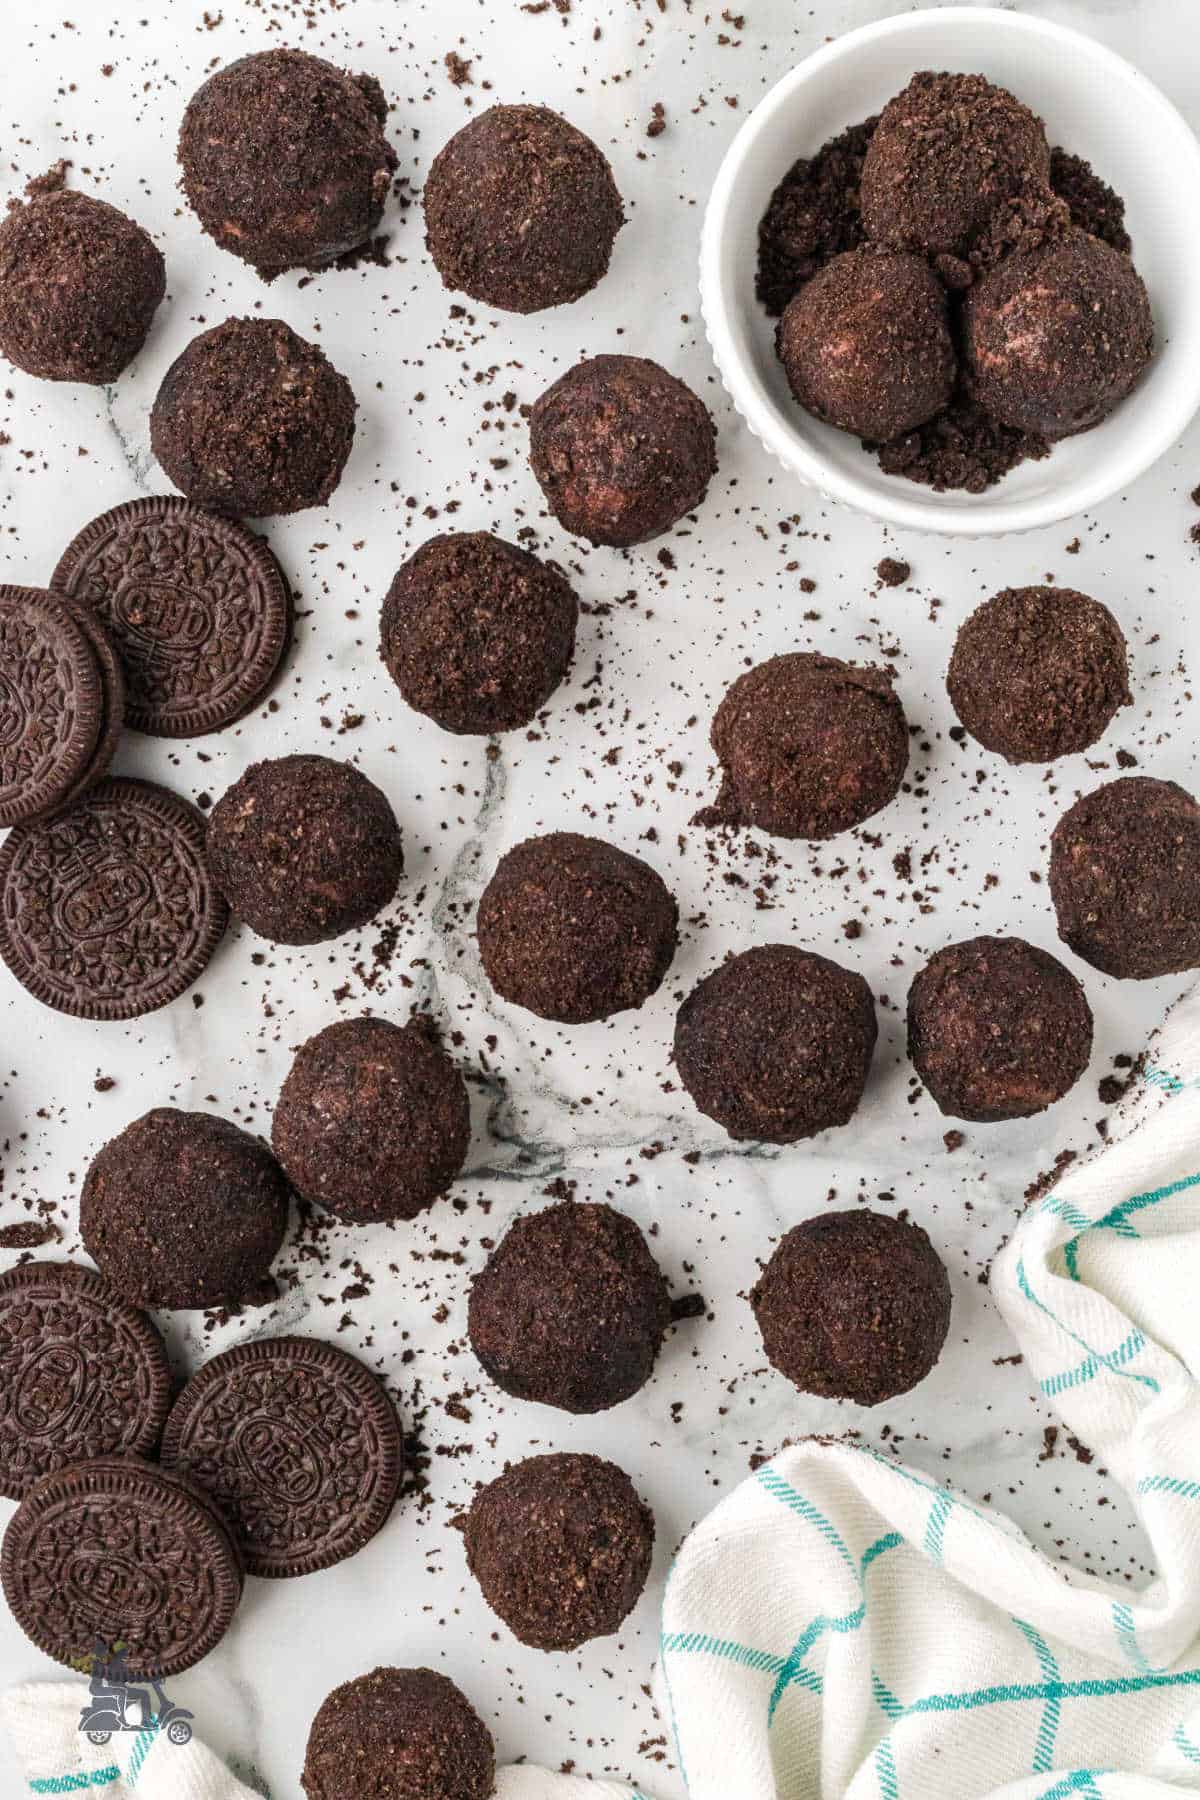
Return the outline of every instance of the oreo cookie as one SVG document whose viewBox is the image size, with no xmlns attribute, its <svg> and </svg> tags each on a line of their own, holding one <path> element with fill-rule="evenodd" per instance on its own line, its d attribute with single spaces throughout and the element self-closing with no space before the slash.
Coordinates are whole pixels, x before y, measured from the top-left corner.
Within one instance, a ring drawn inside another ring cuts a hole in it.
<svg viewBox="0 0 1200 1800">
<path fill-rule="evenodd" d="M 165 1345 L 147 1314 L 119 1300 L 95 1272 L 74 1264 L 34 1261 L 17 1266 L 0 1277 L 0 1495 L 20 1500 L 39 1477 L 102 1454 L 149 1456 L 156 1450 L 170 1406 L 171 1379 Z"/>
<path fill-rule="evenodd" d="M 178 1474 L 129 1458 L 103 1456 L 45 1476 L 30 1489 L 6 1529 L 0 1554 L 0 1586 L 18 1625 L 37 1647 L 55 1660 L 76 1667 L 88 1667 L 96 1643 L 125 1647 L 131 1675 L 168 1677 L 195 1665 L 217 1645 L 233 1620 L 243 1589 L 243 1572 L 235 1541 L 212 1501 Z"/>
<path fill-rule="evenodd" d="M 234 520 L 215 515 L 184 499 L 157 497 L 131 501 L 100 516 L 78 534 L 59 561 L 50 585 L 95 612 L 114 638 L 126 674 L 128 723 L 139 731 L 172 739 L 217 732 L 252 711 L 273 684 L 291 641 L 293 610 L 286 578 L 265 542 Z"/>
<path fill-rule="evenodd" d="M 249 1573 L 267 1577 L 292 1577 L 324 1569 L 356 1553 L 383 1527 L 396 1500 L 402 1472 L 402 1433 L 395 1409 L 378 1379 L 357 1359 L 321 1340 L 284 1336 L 238 1346 L 206 1363 L 185 1387 L 168 1417 L 161 1453 L 163 1466 L 185 1475 L 210 1494 L 232 1525 Z"/>
<path fill-rule="evenodd" d="M 61 804 L 68 805 L 80 798 L 105 776 L 111 766 L 125 723 L 126 688 L 122 666 L 112 639 L 96 613 L 64 595 L 63 601 L 72 618 L 82 631 L 94 656 L 100 681 L 101 701 L 100 721 L 96 744 L 86 769 Z"/>
<path fill-rule="evenodd" d="M 227 926 L 229 909 L 211 881 L 204 847 L 205 823 L 198 810 L 166 789 L 138 779 L 116 778 L 103 781 L 68 809 L 12 832 L 0 851 L 0 959 L 29 991 L 49 1007 L 80 1017 L 103 1020 L 127 1020 L 164 1006 L 184 992 L 203 972 Z"/>
<path fill-rule="evenodd" d="M 12 826 L 39 817 L 63 802 L 86 774 L 100 734 L 103 701 L 100 671 L 87 637 L 61 600 L 41 590 L 0 585 L 0 826 Z"/>
</svg>

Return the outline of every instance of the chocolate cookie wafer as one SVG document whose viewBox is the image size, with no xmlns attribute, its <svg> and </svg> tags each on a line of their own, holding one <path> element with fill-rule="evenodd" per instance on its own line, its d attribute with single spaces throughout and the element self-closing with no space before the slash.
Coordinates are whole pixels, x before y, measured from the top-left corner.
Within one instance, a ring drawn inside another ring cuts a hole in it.
<svg viewBox="0 0 1200 1800">
<path fill-rule="evenodd" d="M 12 826 L 45 814 L 67 798 L 89 766 L 100 734 L 103 702 L 101 674 L 88 638 L 60 599 L 38 589 L 0 585 L 0 826 Z"/>
</svg>

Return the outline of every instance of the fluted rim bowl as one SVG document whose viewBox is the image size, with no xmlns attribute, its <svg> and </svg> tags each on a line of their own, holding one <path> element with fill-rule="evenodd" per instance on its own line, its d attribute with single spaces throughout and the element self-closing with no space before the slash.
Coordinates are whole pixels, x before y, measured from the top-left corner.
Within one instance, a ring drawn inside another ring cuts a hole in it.
<svg viewBox="0 0 1200 1800">
<path fill-rule="evenodd" d="M 702 237 L 700 283 L 705 327 L 723 383 L 749 429 L 790 473 L 822 493 L 894 526 L 954 536 L 981 537 L 1041 528 L 1093 507 L 1133 483 L 1177 440 L 1200 405 L 1200 144 L 1176 108 L 1131 64 L 1082 33 L 1025 14 L 971 6 L 900 15 L 851 32 L 816 51 L 775 86 L 744 123 L 721 165 L 707 208 Z M 1050 141 L 1084 157 L 1125 200 L 1135 262 L 1149 289 L 1156 325 L 1156 357 L 1137 387 L 1101 426 L 1055 445 L 1047 459 L 1025 463 L 981 495 L 935 492 L 883 472 L 855 438 L 822 425 L 794 402 L 774 349 L 775 326 L 754 297 L 758 226 L 773 191 L 790 166 L 847 127 L 873 114 L 922 69 L 976 72 L 1011 90 L 1044 119 Z"/>
</svg>

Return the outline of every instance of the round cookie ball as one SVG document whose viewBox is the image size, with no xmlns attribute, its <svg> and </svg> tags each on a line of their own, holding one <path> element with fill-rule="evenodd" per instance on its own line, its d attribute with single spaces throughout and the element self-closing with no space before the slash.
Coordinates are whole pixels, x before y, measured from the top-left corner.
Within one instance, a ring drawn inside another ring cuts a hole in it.
<svg viewBox="0 0 1200 1800">
<path fill-rule="evenodd" d="M 318 58 L 296 49 L 278 48 L 245 56 L 214 73 L 195 93 L 184 112 L 178 147 L 184 190 L 205 231 L 223 248 L 251 264 L 266 281 L 293 267 L 318 268 L 365 243 L 380 221 L 397 159 L 383 132 L 388 106 L 378 82 L 370 76 L 353 76 Z"/>
<path fill-rule="evenodd" d="M 483 968 L 500 996 L 546 1019 L 573 1024 L 593 1022 L 641 1005 L 658 989 L 675 955 L 679 907 L 659 875 L 643 861 L 598 838 L 560 831 L 524 840 L 504 855 L 479 901 L 477 935 Z"/>
<path fill-rule="evenodd" d="M 848 1122 L 861 1102 L 878 1032 L 871 990 L 862 977 L 821 956 L 787 945 L 759 945 L 727 961 L 695 987 L 678 1011 L 673 1053 L 680 1078 L 699 1110 L 719 1124 L 734 1138 L 787 1145 Z"/>
<path fill-rule="evenodd" d="M 470 1140 L 470 1108 L 465 1082 L 424 1021 L 416 1018 L 403 1028 L 382 1019 L 365 1018 L 335 1022 L 308 1040 L 297 1053 L 275 1108 L 272 1137 L 274 1151 L 293 1186 L 305 1198 L 351 1223 L 414 1218 L 443 1194 L 463 1168 Z"/>
<path fill-rule="evenodd" d="M 597 545 L 629 547 L 664 534 L 702 502 L 716 469 L 715 428 L 707 408 L 691 389 L 651 360 L 621 355 L 602 355 L 582 362 L 552 385 L 535 404 L 530 418 L 531 465 L 552 512 L 564 529 Z"/>
<path fill-rule="evenodd" d="M 473 1283 L 467 1321 L 472 1348 L 489 1377 L 508 1394 L 581 1415 L 614 1407 L 640 1390 L 650 1377 L 672 1314 L 666 1282 L 634 1220 L 606 1205 L 567 1201 L 515 1222 Z"/>
<path fill-rule="evenodd" d="M 906 250 L 961 255 L 969 250 L 1001 206 L 1028 190 L 1039 192 L 1050 188 L 1050 150 L 1041 120 L 1009 92 L 974 74 L 934 73 L 921 71 L 882 111 L 864 160 L 860 188 L 860 206 L 868 238 Z"/>
<path fill-rule="evenodd" d="M 154 315 L 165 294 L 165 265 L 160 251 L 140 225 L 112 206 L 89 195 L 62 189 L 34 194 L 27 203 L 15 205 L 0 224 L 0 354 L 24 372 L 43 379 L 98 384 L 114 383 L 145 342 Z"/>
<path fill-rule="evenodd" d="M 352 389 L 318 349 L 277 319 L 232 319 L 196 337 L 167 370 L 151 413 L 151 448 L 169 478 L 190 500 L 218 511 L 244 516 L 287 514 L 325 503 L 336 488 L 352 446 L 356 405 Z"/>
<path fill-rule="evenodd" d="M 427 177 L 423 198 L 428 248 L 446 287 L 501 310 L 526 314 L 578 300 L 597 285 L 607 271 L 614 241 L 625 217 L 609 161 L 588 137 L 549 108 L 529 105 L 497 105 L 459 129 L 435 158 Z"/>
<path fill-rule="evenodd" d="M 308 1800 L 488 1800 L 495 1788 L 494 1746 L 489 1732 L 465 1696 L 446 1676 L 429 1670 L 381 1667 L 335 1688 L 320 1706 L 310 1729 L 301 1784 Z"/>
<path fill-rule="evenodd" d="M 87 1171 L 80 1198 L 80 1229 L 85 1248 L 110 1286 L 123 1298 L 146 1308 L 198 1309 L 242 1302 L 261 1286 L 282 1243 L 288 1218 L 289 1194 L 284 1176 L 264 1144 L 229 1122 L 209 1114 L 157 1108 L 134 1121 L 100 1150 Z"/>
<path fill-rule="evenodd" d="M 795 399 L 818 419 L 866 440 L 886 443 L 926 422 L 949 402 L 957 376 L 957 360 L 950 333 L 945 290 L 924 260 L 916 255 L 883 253 L 866 249 L 841 254 L 796 292 L 778 323 L 776 346 Z"/>
<path fill-rule="evenodd" d="M 573 655 L 578 613 L 578 598 L 560 571 L 497 537 L 484 533 L 437 535 L 399 569 L 384 601 L 381 620 L 381 656 L 407 703 L 446 730 L 462 734 L 491 734 L 528 726 L 565 677 Z"/>
<path fill-rule="evenodd" d="M 1079 799 L 1061 819 L 1051 839 L 1050 884 L 1060 937 L 1084 960 L 1102 972 L 1124 979 L 1148 979 L 1200 968 L 1200 807 L 1191 795 L 1174 783 L 1138 775 L 1111 781 Z"/>
<path fill-rule="evenodd" d="M 1119 708 L 1131 703 L 1126 643 L 1116 619 L 1102 603 L 1074 590 L 1049 587 L 1005 589 L 979 606 L 959 629 L 947 679 L 950 700 L 962 725 L 979 743 L 1013 763 L 1046 762 L 1087 749 L 1101 738 Z"/>
<path fill-rule="evenodd" d="M 908 997 L 908 1050 L 916 1070 L 941 1112 L 951 1117 L 983 1123 L 1033 1116 L 1062 1098 L 1086 1070 L 1092 1047 L 1093 1017 L 1081 984 L 1056 958 L 1016 937 L 983 936 L 948 946 L 934 955 L 914 979 Z"/>
<path fill-rule="evenodd" d="M 947 1273 L 924 1230 L 912 1223 L 866 1209 L 821 1214 L 796 1226 L 782 1238 L 750 1296 L 769 1362 L 803 1392 L 874 1406 L 912 1389 L 932 1371 L 943 1348 L 950 1322 L 951 1296 Z"/>
<path fill-rule="evenodd" d="M 401 832 L 383 792 L 352 765 L 317 755 L 298 754 L 252 764 L 214 807 L 207 825 L 207 851 L 212 876 L 233 913 L 260 936 L 282 944 L 307 945 L 335 938 L 369 923 L 393 898 L 403 871 Z"/>
<path fill-rule="evenodd" d="M 1007 257 L 968 292 L 965 309 L 965 356 L 974 399 L 1005 426 L 1057 440 L 1094 427 L 1110 414 L 1134 387 L 1153 357 L 1154 329 L 1147 289 L 1129 258 L 1095 237 L 1075 229 L 1039 249 Z"/>
<path fill-rule="evenodd" d="M 861 824 L 896 797 L 908 763 L 908 725 L 888 669 L 852 664 L 818 654 L 801 652 L 777 656 L 749 670 L 730 686 L 715 715 L 709 738 L 722 768 L 722 786 L 715 806 L 702 812 L 695 822 L 704 825 L 750 826 L 784 838 L 823 840 Z"/>
<path fill-rule="evenodd" d="M 641 1597 L 650 1570 L 655 1532 L 653 1514 L 640 1500 L 628 1476 L 613 1463 L 593 1455 L 561 1453 L 531 1457 L 511 1466 L 476 1495 L 465 1525 L 467 1561 L 487 1603 L 524 1645 L 547 1651 L 573 1651 L 589 1640 L 615 1633 Z"/>
</svg>

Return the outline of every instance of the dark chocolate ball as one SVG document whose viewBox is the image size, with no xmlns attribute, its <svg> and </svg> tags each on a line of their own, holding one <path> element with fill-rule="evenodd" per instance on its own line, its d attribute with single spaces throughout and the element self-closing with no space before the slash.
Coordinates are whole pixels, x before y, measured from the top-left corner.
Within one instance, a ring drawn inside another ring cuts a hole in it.
<svg viewBox="0 0 1200 1800">
<path fill-rule="evenodd" d="M 1075 229 L 1039 249 L 1007 256 L 968 293 L 965 310 L 965 355 L 974 398 L 1003 425 L 1056 440 L 1097 426 L 1128 395 L 1154 354 L 1154 327 L 1146 287 L 1128 257 L 1096 238 Z"/>
<path fill-rule="evenodd" d="M 565 831 L 524 840 L 504 855 L 480 899 L 476 932 L 485 973 L 500 996 L 544 1018 L 572 1024 L 595 1021 L 643 1004 L 659 987 L 674 957 L 677 941 L 678 905 L 658 874 L 643 861 L 602 840 Z"/>
<path fill-rule="evenodd" d="M 446 287 L 501 310 L 524 314 L 578 300 L 596 286 L 607 272 L 613 243 L 625 218 L 609 161 L 586 135 L 545 106 L 498 104 L 459 129 L 432 162 L 423 196 L 428 248 Z"/>
<path fill-rule="evenodd" d="M 1138 775 L 1111 781 L 1079 799 L 1061 819 L 1051 840 L 1050 885 L 1061 938 L 1083 959 L 1102 972 L 1124 979 L 1146 979 L 1200 968 L 1200 807 L 1191 795 L 1174 783 Z"/>
<path fill-rule="evenodd" d="M 219 511 L 245 516 L 285 514 L 326 503 L 337 486 L 353 442 L 356 403 L 348 382 L 335 370 L 318 347 L 303 340 L 280 320 L 231 319 L 195 338 L 166 372 L 150 415 L 153 451 L 170 480 L 191 500 Z"/>
<path fill-rule="evenodd" d="M 293 1186 L 306 1199 L 353 1223 L 414 1218 L 443 1194 L 463 1168 L 470 1140 L 470 1103 L 461 1073 L 435 1040 L 426 1020 L 415 1019 L 403 1028 L 377 1017 L 338 1021 L 309 1039 L 297 1053 L 275 1108 L 272 1137 L 274 1151 Z"/>
<path fill-rule="evenodd" d="M 146 1113 L 104 1146 L 91 1163 L 80 1196 L 80 1227 L 84 1244 L 106 1281 L 125 1299 L 148 1308 L 195 1309 L 242 1302 L 262 1284 L 283 1241 L 288 1215 L 288 1185 L 265 1144 L 215 1115 L 159 1108 Z"/>
<path fill-rule="evenodd" d="M 908 997 L 908 1049 L 916 1070 L 942 1113 L 969 1121 L 990 1122 L 1032 1116 L 1061 1099 L 1086 1070 L 1092 1047 L 1093 1017 L 1081 984 L 1056 958 L 1018 938 L 983 936 L 954 944 L 936 953 L 915 977 Z"/>
<path fill-rule="evenodd" d="M 866 249 L 841 254 L 798 290 L 781 317 L 777 331 L 777 349 L 795 399 L 819 420 L 868 440 L 884 443 L 920 426 L 946 405 L 956 384 L 957 360 L 949 329 L 946 292 L 924 260 L 915 255 L 883 253 Z"/>
<path fill-rule="evenodd" d="M 383 603 L 380 654 L 408 704 L 450 732 L 489 735 L 528 725 L 564 679 L 573 654 L 578 612 L 577 596 L 559 570 L 489 533 L 437 535 L 400 568 Z"/>
<path fill-rule="evenodd" d="M 746 672 L 730 686 L 715 715 L 710 736 L 722 769 L 722 786 L 715 806 L 700 813 L 697 823 L 756 827 L 778 837 L 824 840 L 862 823 L 896 797 L 908 763 L 908 726 L 888 669 L 852 664 L 818 654 L 797 652 L 774 657 Z"/>
<path fill-rule="evenodd" d="M 717 1122 L 733 1137 L 788 1145 L 849 1121 L 861 1102 L 877 1036 L 877 1023 L 872 995 L 863 977 L 825 958 L 787 944 L 759 945 L 729 960 L 699 983 L 678 1010 L 673 1052 L 680 1078 L 699 1110 Z"/>
<path fill-rule="evenodd" d="M 143 345 L 166 288 L 164 258 L 146 232 L 132 219 L 99 199 L 67 189 L 35 194 L 27 203 L 14 206 L 0 224 L 0 353 L 24 372 L 44 379 L 101 384 L 114 382 Z"/>
<path fill-rule="evenodd" d="M 1125 638 L 1113 614 L 1099 602 L 1074 590 L 1046 587 L 1005 589 L 977 607 L 958 632 L 948 674 L 948 693 L 961 724 L 980 743 L 1013 763 L 1044 762 L 1082 751 L 1098 741 L 1120 707 L 1131 703 Z"/>
<path fill-rule="evenodd" d="M 215 806 L 207 824 L 207 851 L 212 876 L 234 914 L 260 936 L 282 943 L 304 945 L 326 941 L 369 923 L 393 898 L 403 870 L 401 835 L 390 805 L 382 791 L 352 765 L 316 755 L 292 755 L 253 764 Z"/>
<path fill-rule="evenodd" d="M 603 355 L 582 362 L 552 385 L 537 401 L 530 416 L 532 468 L 553 513 L 566 530 L 597 545 L 628 547 L 664 534 L 702 502 L 716 469 L 715 428 L 705 404 L 683 383 L 652 361 L 631 356 Z"/>
<path fill-rule="evenodd" d="M 1010 93 L 975 74 L 920 72 L 883 110 L 863 163 L 859 197 L 867 236 L 898 248 L 935 253 L 964 254 L 984 231 L 999 208 L 1026 191 L 1045 191 L 1050 182 L 1050 151 L 1041 120 Z"/>
<path fill-rule="evenodd" d="M 493 1738 L 463 1693 L 445 1676 L 430 1670 L 380 1667 L 333 1690 L 321 1705 L 310 1729 L 301 1783 L 308 1800 L 488 1800 L 494 1791 L 495 1768 Z"/>
<path fill-rule="evenodd" d="M 466 1521 L 465 1538 L 469 1566 L 487 1602 L 522 1643 L 546 1651 L 571 1651 L 591 1640 L 616 1632 L 640 1598 L 649 1573 L 655 1532 L 653 1515 L 639 1498 L 628 1476 L 617 1465 L 593 1455 L 562 1453 L 532 1457 L 512 1465 L 477 1494 Z"/>
<path fill-rule="evenodd" d="M 474 1281 L 469 1304 L 469 1333 L 474 1352 L 492 1381 L 513 1396 L 581 1414 L 602 1411 L 630 1398 L 648 1382 L 672 1314 L 666 1282 L 634 1220 L 606 1205 L 567 1201 L 515 1222 Z"/>
<path fill-rule="evenodd" d="M 370 76 L 354 77 L 316 57 L 295 49 L 278 48 L 245 56 L 214 73 L 196 92 L 184 112 L 178 147 L 184 190 L 205 231 L 222 247 L 254 266 L 266 281 L 292 267 L 317 268 L 364 244 L 380 221 L 397 160 L 383 132 L 388 106 L 378 82 Z"/>
<path fill-rule="evenodd" d="M 924 1231 L 915 1224 L 865 1209 L 820 1214 L 794 1227 L 782 1238 L 750 1296 L 769 1362 L 803 1392 L 874 1406 L 910 1390 L 932 1372 L 943 1347 L 950 1323 L 951 1295 L 947 1272 Z"/>
</svg>

